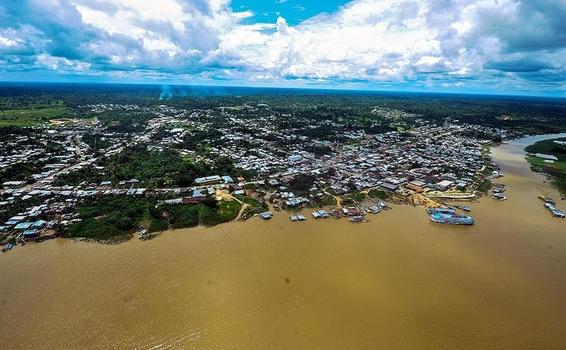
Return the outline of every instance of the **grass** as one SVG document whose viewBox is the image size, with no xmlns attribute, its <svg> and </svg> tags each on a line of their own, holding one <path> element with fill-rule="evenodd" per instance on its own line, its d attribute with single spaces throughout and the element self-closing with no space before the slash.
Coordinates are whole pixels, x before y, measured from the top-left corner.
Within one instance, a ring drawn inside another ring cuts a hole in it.
<svg viewBox="0 0 566 350">
<path fill-rule="evenodd" d="M 542 172 L 550 176 L 554 185 L 558 188 L 561 193 L 566 194 L 566 161 L 555 161 L 551 163 L 545 162 L 544 159 L 534 156 L 529 156 L 526 158 L 530 165 L 532 170 L 536 172 Z"/>
<path fill-rule="evenodd" d="M 544 159 L 534 156 L 529 156 L 528 155 L 527 160 L 531 166 L 535 168 L 536 171 L 538 167 L 541 170 L 547 169 L 552 171 L 564 173 L 566 176 L 566 161 L 555 161 L 551 163 L 547 162 L 544 161 Z"/>
<path fill-rule="evenodd" d="M 367 195 L 365 193 L 361 192 L 357 192 L 350 194 L 348 197 L 352 199 L 353 201 L 360 202 L 366 199 L 367 197 Z"/>
<path fill-rule="evenodd" d="M 239 200 L 253 208 L 260 210 L 267 210 L 268 206 L 263 204 L 258 200 L 252 197 L 244 196 L 236 196 Z"/>
<path fill-rule="evenodd" d="M 478 185 L 478 191 L 480 191 L 486 193 L 492 188 L 493 184 L 491 181 L 486 179 L 486 181 L 485 179 L 479 187 Z"/>
<path fill-rule="evenodd" d="M 336 199 L 331 195 L 327 195 L 323 197 L 318 201 L 319 206 L 320 205 L 325 206 L 335 206 L 336 204 Z"/>
<path fill-rule="evenodd" d="M 370 192 L 368 194 L 370 198 L 386 199 L 388 198 L 388 194 L 384 191 L 378 190 L 373 189 L 375 190 L 368 191 Z"/>
<path fill-rule="evenodd" d="M 54 102 L 53 104 L 34 106 L 30 108 L 0 110 L 0 127 L 14 126 L 19 127 L 27 127 L 36 125 L 54 119 L 68 116 L 70 110 L 61 102 Z"/>
<path fill-rule="evenodd" d="M 221 201 L 219 205 L 218 214 L 218 218 L 221 222 L 225 222 L 233 220 L 237 217 L 242 205 L 233 199 L 232 201 Z"/>
<path fill-rule="evenodd" d="M 532 154 L 540 153 L 554 156 L 558 158 L 558 160 L 551 162 L 547 162 L 542 158 L 532 155 L 527 156 L 526 158 L 530 165 L 532 170 L 538 172 L 542 172 L 550 176 L 554 185 L 559 189 L 561 193 L 566 194 L 566 146 L 553 142 L 557 140 L 566 141 L 566 138 L 559 138 L 557 139 L 553 139 L 540 141 L 526 147 L 525 151 Z"/>
</svg>

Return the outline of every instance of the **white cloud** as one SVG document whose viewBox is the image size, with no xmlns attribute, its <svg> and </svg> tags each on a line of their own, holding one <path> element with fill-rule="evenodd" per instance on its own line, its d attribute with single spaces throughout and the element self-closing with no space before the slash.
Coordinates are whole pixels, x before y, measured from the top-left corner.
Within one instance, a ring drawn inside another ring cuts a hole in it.
<svg viewBox="0 0 566 350">
<path fill-rule="evenodd" d="M 89 63 L 79 61 L 75 61 L 60 57 L 55 57 L 45 54 L 41 54 L 37 56 L 36 63 L 39 67 L 47 68 L 51 70 L 66 71 L 75 71 L 73 72 L 87 71 L 90 67 Z"/>
<path fill-rule="evenodd" d="M 160 77 L 198 76 L 206 79 L 221 78 L 242 81 L 262 81 L 337 82 L 342 83 L 366 81 L 372 84 L 396 84 L 406 82 L 458 86 L 469 83 L 490 84 L 499 79 L 508 85 L 551 84 L 552 75 L 534 76 L 535 70 L 552 70 L 559 78 L 565 75 L 566 33 L 562 24 L 565 11 L 560 5 L 565 0 L 540 0 L 536 2 L 525 0 L 352 0 L 332 14 L 321 14 L 295 26 L 290 26 L 282 16 L 274 23 L 253 23 L 254 12 L 233 12 L 229 0 L 23 0 L 22 5 L 12 2 L 0 7 L 0 56 L 7 52 L 17 58 L 0 57 L 4 61 L 25 62 L 25 56 L 33 56 L 38 66 L 54 70 L 91 70 L 112 71 L 114 76 L 131 75 L 133 71 Z"/>
</svg>

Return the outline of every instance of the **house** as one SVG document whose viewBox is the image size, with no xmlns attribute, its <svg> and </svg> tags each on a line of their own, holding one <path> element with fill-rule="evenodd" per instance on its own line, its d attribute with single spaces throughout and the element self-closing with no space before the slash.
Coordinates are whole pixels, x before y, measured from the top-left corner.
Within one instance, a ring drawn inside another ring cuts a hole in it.
<svg viewBox="0 0 566 350">
<path fill-rule="evenodd" d="M 394 192 L 400 187 L 397 185 L 385 182 L 381 184 L 380 187 L 388 191 Z"/>
<path fill-rule="evenodd" d="M 29 239 L 36 238 L 39 236 L 39 231 L 36 229 L 31 229 L 23 231 L 23 236 L 25 239 Z"/>
<path fill-rule="evenodd" d="M 15 227 L 16 230 L 23 230 L 21 231 L 27 230 L 31 228 L 33 224 L 32 222 L 24 222 L 17 224 Z"/>
<path fill-rule="evenodd" d="M 454 182 L 452 181 L 447 180 L 443 180 L 435 184 L 435 187 L 439 190 L 444 191 L 448 189 L 453 186 Z"/>
<path fill-rule="evenodd" d="M 214 176 L 203 177 L 197 178 L 193 181 L 198 185 L 206 185 L 219 184 L 223 182 L 223 178 L 217 175 L 212 175 Z"/>
<path fill-rule="evenodd" d="M 27 183 L 24 181 L 7 181 L 3 183 L 2 182 L 3 187 L 21 187 L 25 185 Z"/>
<path fill-rule="evenodd" d="M 42 220 L 38 220 L 34 222 L 33 222 L 31 226 L 34 229 L 39 229 L 43 227 L 46 223 L 46 221 Z"/>
<path fill-rule="evenodd" d="M 234 183 L 234 181 L 230 176 L 224 175 L 226 176 L 222 176 L 222 179 L 226 185 L 227 184 Z"/>
<path fill-rule="evenodd" d="M 193 189 L 192 197 L 195 198 L 202 198 L 206 197 L 206 190 L 202 189 L 194 188 L 196 189 Z"/>
</svg>

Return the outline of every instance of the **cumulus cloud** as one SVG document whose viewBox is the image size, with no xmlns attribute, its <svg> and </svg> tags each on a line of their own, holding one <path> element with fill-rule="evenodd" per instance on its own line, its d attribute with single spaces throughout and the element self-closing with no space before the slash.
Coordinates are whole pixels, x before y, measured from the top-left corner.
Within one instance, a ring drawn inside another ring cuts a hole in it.
<svg viewBox="0 0 566 350">
<path fill-rule="evenodd" d="M 353 0 L 332 13 L 315 16 L 295 26 L 289 25 L 283 16 L 274 23 L 256 22 L 251 11 L 237 12 L 231 9 L 229 0 L 163 0 L 159 1 L 129 0 L 22 0 L 0 4 L 0 59 L 4 72 L 41 69 L 78 74 L 106 74 L 112 77 L 206 80 L 226 80 L 244 83 L 267 82 L 280 85 L 290 81 L 325 85 L 356 84 L 375 88 L 391 86 L 413 86 L 425 88 L 485 88 L 508 91 L 565 93 L 564 81 L 559 79 L 566 74 L 566 0 Z"/>
</svg>

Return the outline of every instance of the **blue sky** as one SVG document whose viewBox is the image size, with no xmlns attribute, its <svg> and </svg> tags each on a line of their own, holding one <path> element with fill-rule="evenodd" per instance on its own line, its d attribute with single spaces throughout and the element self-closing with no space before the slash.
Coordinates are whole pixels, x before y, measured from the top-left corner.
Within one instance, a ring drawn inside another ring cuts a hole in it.
<svg viewBox="0 0 566 350">
<path fill-rule="evenodd" d="M 566 96 L 566 0 L 324 0 L 253 0 L 7 0 L 0 2 L 0 81 L 97 82 L 301 87 L 354 89 Z"/>
<path fill-rule="evenodd" d="M 250 10 L 256 15 L 247 20 L 248 23 L 256 23 L 260 22 L 275 23 L 280 15 L 284 17 L 289 25 L 297 25 L 306 20 L 322 13 L 332 13 L 336 11 L 342 6 L 349 2 L 347 0 L 292 0 L 233 0 L 230 7 L 235 11 L 243 11 Z"/>
</svg>

